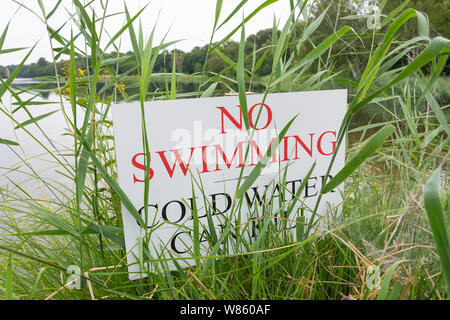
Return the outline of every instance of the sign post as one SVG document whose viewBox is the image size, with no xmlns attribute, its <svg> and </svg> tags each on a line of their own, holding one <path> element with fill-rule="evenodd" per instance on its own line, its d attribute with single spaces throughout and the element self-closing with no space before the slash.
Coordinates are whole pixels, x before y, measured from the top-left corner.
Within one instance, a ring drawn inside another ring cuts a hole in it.
<svg viewBox="0 0 450 320">
<path fill-rule="evenodd" d="M 130 275 L 132 279 L 141 277 L 139 263 L 139 240 L 147 232 L 151 232 L 148 251 L 153 258 L 193 257 L 193 208 L 195 203 L 201 230 L 199 241 L 202 254 L 207 254 L 208 215 L 219 235 L 229 221 L 238 221 L 243 224 L 270 211 L 275 217 L 280 204 L 288 207 L 311 166 L 316 163 L 314 171 L 306 182 L 305 187 L 284 228 L 295 229 L 295 219 L 299 214 L 309 217 L 322 187 L 331 178 L 324 176 L 336 147 L 336 139 L 340 125 L 346 111 L 347 90 L 318 91 L 268 94 L 263 102 L 263 95 L 251 95 L 247 97 L 250 132 L 246 129 L 238 98 L 233 96 L 224 97 L 145 102 L 145 117 L 150 154 L 143 154 L 141 107 L 138 102 L 113 105 L 112 109 L 119 184 L 141 215 L 148 214 L 144 219 L 149 224 L 141 227 L 122 204 L 122 214 Z M 238 183 L 242 184 L 286 124 L 298 114 L 259 177 L 247 191 L 238 206 L 235 196 Z M 338 210 L 342 199 L 339 188 L 323 196 L 318 211 L 318 215 L 324 215 L 331 210 Z M 335 163 L 329 175 L 334 176 L 345 164 L 345 144 L 337 152 Z M 147 211 L 144 204 L 145 171 L 148 171 L 149 187 Z M 246 228 L 248 238 L 258 237 L 257 224 L 253 223 L 253 227 Z M 193 259 L 179 260 L 181 266 L 191 265 Z M 150 167 L 146 168 L 147 156 L 150 161 Z"/>
</svg>

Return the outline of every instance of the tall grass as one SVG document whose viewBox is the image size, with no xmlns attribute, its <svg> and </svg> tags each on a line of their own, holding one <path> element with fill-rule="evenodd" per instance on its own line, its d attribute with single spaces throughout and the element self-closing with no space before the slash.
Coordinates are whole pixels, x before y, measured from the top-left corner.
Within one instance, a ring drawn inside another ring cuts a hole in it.
<svg viewBox="0 0 450 320">
<path fill-rule="evenodd" d="M 198 91 L 179 94 L 176 86 L 178 75 L 174 67 L 164 92 L 149 92 L 156 57 L 175 42 L 154 42 L 155 32 L 160 32 L 156 24 L 147 37 L 139 21 L 146 8 L 132 15 L 124 5 L 124 25 L 110 33 L 103 28 L 110 14 L 107 1 L 99 1 L 102 12 L 93 10 L 92 4 L 73 0 L 73 13 L 67 23 L 73 28 L 69 38 L 58 32 L 63 26 L 51 26 L 51 17 L 64 11 L 59 2 L 51 9 L 38 0 L 41 11 L 35 13 L 46 26 L 54 57 L 56 83 L 61 94 L 58 112 L 63 114 L 74 143 L 69 153 L 62 153 L 43 131 L 43 141 L 27 129 L 53 113 L 49 112 L 20 123 L 3 98 L 0 110 L 20 130 L 30 135 L 58 166 L 58 172 L 74 184 L 62 185 L 42 177 L 33 170 L 28 177 L 41 186 L 50 197 L 35 198 L 17 183 L 14 190 L 0 189 L 0 260 L 1 264 L 0 291 L 6 299 L 374 299 L 448 299 L 448 273 L 442 232 L 448 232 L 448 191 L 445 187 L 448 176 L 442 179 L 447 194 L 438 226 L 432 218 L 434 209 L 423 203 L 424 186 L 434 169 L 441 166 L 448 172 L 447 159 L 450 129 L 445 111 L 449 105 L 439 105 L 433 94 L 449 52 L 448 40 L 441 37 L 429 38 L 428 20 L 422 13 L 409 9 L 385 14 L 380 42 L 376 40 L 374 30 L 366 65 L 357 81 L 343 78 L 334 69 L 333 46 L 339 43 L 351 51 L 353 43 L 366 36 L 355 32 L 350 25 L 341 27 L 319 43 L 312 43 L 312 49 L 303 56 L 300 51 L 327 16 L 326 9 L 315 19 L 309 19 L 300 35 L 295 24 L 302 16 L 309 16 L 310 2 L 290 0 L 291 14 L 282 24 L 274 20 L 272 43 L 263 49 L 273 57 L 272 71 L 265 81 L 264 95 L 280 91 L 325 89 L 344 86 L 351 89 L 347 112 L 339 130 L 337 151 L 348 135 L 354 138 L 347 151 L 347 165 L 323 188 L 309 221 L 291 214 L 294 203 L 280 202 L 278 208 L 268 196 L 262 206 L 249 213 L 251 220 L 246 223 L 239 223 L 240 206 L 248 189 L 258 177 L 265 164 L 262 160 L 245 180 L 241 174 L 229 218 L 222 233 L 217 235 L 210 218 L 213 208 L 198 177 L 192 176 L 194 207 L 192 267 L 182 268 L 180 258 L 164 259 L 150 255 L 151 231 L 143 233 L 139 240 L 139 263 L 146 278 L 129 280 L 123 236 L 120 203 L 142 224 L 148 223 L 148 172 L 146 173 L 144 199 L 145 213 L 141 215 L 118 184 L 110 115 L 111 104 L 120 97 L 126 101 L 139 100 L 142 114 L 147 100 L 213 96 L 218 84 L 238 93 L 248 135 L 253 136 L 246 110 L 246 93 L 255 81 L 254 71 L 261 63 L 255 50 L 249 55 L 245 54 L 245 26 L 257 13 L 277 1 L 263 1 L 236 26 L 229 26 L 247 0 L 242 1 L 231 13 L 222 13 L 222 1 L 217 1 L 208 55 L 216 52 L 230 66 L 215 75 L 204 68 Z M 138 87 L 138 95 L 129 96 L 120 81 L 128 75 L 118 73 L 119 65 L 130 62 L 129 57 L 104 58 L 107 50 L 113 48 L 120 53 L 120 40 L 126 32 L 130 38 L 138 79 L 126 85 Z M 332 210 L 328 216 L 317 215 L 317 209 L 322 195 L 345 181 L 342 211 Z M 0 99 L 7 93 L 27 112 L 33 101 L 21 99 L 28 93 L 15 88 L 12 82 L 34 49 L 30 49 L 22 62 L 0 88 Z M 390 112 L 390 120 L 350 127 L 355 116 L 369 106 Z M 238 60 L 234 61 L 220 51 L 220 46 L 237 32 L 241 34 Z M 407 22 L 415 19 L 419 25 L 419 36 L 407 41 L 398 41 L 395 36 Z M 80 266 L 81 289 L 71 289 L 67 268 L 72 265 Z M 200 226 L 209 231 L 206 239 L 210 249 L 207 256 L 200 256 Z M 394 69 L 394 63 L 412 51 L 419 52 L 409 65 Z M 149 151 L 148 123 L 141 122 L 143 153 Z M 56 71 L 56 62 L 60 57 L 69 61 L 64 80 Z M 89 67 L 84 75 L 77 75 L 76 58 L 85 58 Z M 296 238 L 279 226 L 288 221 L 297 221 Z M 20 141 L 1 139 L 0 143 L 19 153 Z M 199 206 L 208 213 L 208 225 L 202 227 L 198 217 Z M 1 49 L 8 30 L 7 26 L 0 38 L 0 54 L 20 49 Z M 230 32 L 218 41 L 214 38 L 216 31 L 229 27 Z M 434 204 L 439 197 L 435 177 L 431 200 Z M 259 234 L 254 240 L 250 235 L 252 224 L 258 226 Z M 426 65 L 431 65 L 431 75 L 424 75 L 420 69 Z M 437 229 L 439 233 L 436 252 L 433 236 Z M 228 70 L 235 70 L 235 78 L 224 76 Z M 168 259 L 174 263 L 177 271 L 170 271 Z M 290 190 L 282 189 L 279 198 L 287 196 Z M 394 113 L 386 107 L 387 103 L 400 111 Z M 100 82 L 104 70 L 111 76 Z M 278 135 L 280 141 L 290 123 Z M 266 157 L 270 157 L 276 144 L 268 150 Z M 329 174 L 334 162 L 334 156 L 327 169 Z M 428 223 L 426 211 L 431 218 L 431 230 Z M 444 268 L 441 274 L 439 254 Z M 294 199 L 301 202 L 298 192 Z"/>
</svg>

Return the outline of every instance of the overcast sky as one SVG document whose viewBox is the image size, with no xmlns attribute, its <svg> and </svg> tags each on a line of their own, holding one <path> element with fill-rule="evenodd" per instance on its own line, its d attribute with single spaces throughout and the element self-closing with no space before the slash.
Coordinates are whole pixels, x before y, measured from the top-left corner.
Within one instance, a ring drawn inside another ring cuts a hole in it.
<svg viewBox="0 0 450 320">
<path fill-rule="evenodd" d="M 196 46 L 208 44 L 214 20 L 216 0 L 154 0 L 150 1 L 138 0 L 127 0 L 127 5 L 132 16 L 149 2 L 148 6 L 141 15 L 144 32 L 149 33 L 156 21 L 159 14 L 156 32 L 156 40 L 158 41 L 169 31 L 166 41 L 181 39 L 185 39 L 176 44 L 176 48 L 187 51 Z M 3 49 L 17 47 L 30 47 L 37 43 L 36 47 L 28 62 L 36 62 L 39 57 L 44 57 L 51 61 L 51 50 L 44 25 L 35 15 L 11 0 L 0 0 L 0 32 L 11 21 L 7 37 Z M 274 14 L 283 24 L 289 15 L 289 0 L 281 0 L 260 11 L 246 26 L 246 34 L 249 35 L 262 29 L 272 27 Z M 214 40 L 220 40 L 242 21 L 242 10 L 247 15 L 264 2 L 260 0 L 249 0 L 243 9 L 216 34 Z M 63 0 L 59 9 L 50 19 L 49 23 L 55 30 L 68 20 L 69 13 L 75 12 L 74 7 L 71 0 Z M 118 31 L 125 22 L 124 13 L 108 18 L 104 28 L 111 36 Z M 0 55 L 0 65 L 18 64 L 26 51 L 19 53 L 13 53 Z M 224 0 L 220 22 L 228 16 L 241 0 Z M 124 5 L 122 0 L 109 0 L 109 4 L 107 14 L 123 12 Z M 22 3 L 42 16 L 37 0 L 21 0 Z M 132 49 L 127 33 L 122 39 L 121 53 Z M 43 0 L 47 15 L 52 9 L 58 0 Z M 68 23 L 63 29 L 63 35 L 70 36 L 71 24 Z M 103 14 L 101 7 L 97 4 L 96 13 L 99 17 Z M 237 32 L 232 39 L 239 40 L 240 32 Z M 105 35 L 104 41 L 109 38 Z M 95 4 L 101 1 L 95 0 Z"/>
</svg>

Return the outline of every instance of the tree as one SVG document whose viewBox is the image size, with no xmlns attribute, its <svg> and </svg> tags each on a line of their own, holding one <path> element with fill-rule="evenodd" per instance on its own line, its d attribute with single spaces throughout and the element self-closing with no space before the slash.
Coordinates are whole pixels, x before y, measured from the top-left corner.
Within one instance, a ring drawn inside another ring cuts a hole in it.
<svg viewBox="0 0 450 320">
<path fill-rule="evenodd" d="M 38 58 L 40 59 L 38 60 L 37 65 L 42 68 L 48 65 L 48 63 L 44 57 L 40 57 L 42 58 Z"/>
<path fill-rule="evenodd" d="M 441 35 L 446 38 L 450 38 L 450 0 L 410 0 L 406 7 L 415 9 L 426 14 L 429 19 L 431 36 Z M 383 11 L 389 12 L 402 4 L 405 0 L 388 0 Z M 406 37 L 410 36 L 412 32 L 416 31 L 417 22 L 416 24 L 408 23 L 403 31 L 403 36 Z"/>
</svg>

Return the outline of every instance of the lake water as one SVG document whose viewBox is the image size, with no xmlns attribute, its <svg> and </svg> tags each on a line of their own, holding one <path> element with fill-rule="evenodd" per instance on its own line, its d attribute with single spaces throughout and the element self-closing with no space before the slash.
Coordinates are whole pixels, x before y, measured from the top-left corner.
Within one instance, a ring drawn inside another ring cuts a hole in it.
<svg viewBox="0 0 450 320">
<path fill-rule="evenodd" d="M 22 123 L 30 119 L 30 115 L 22 108 L 13 113 L 14 109 L 18 107 L 16 99 L 7 91 L 2 98 L 3 102 L 0 106 L 4 112 L 0 112 L 0 138 L 19 142 L 21 146 L 11 146 L 0 144 L 0 188 L 21 192 L 17 185 L 21 187 L 33 197 L 42 198 L 46 197 L 51 188 L 45 186 L 45 182 L 53 184 L 62 183 L 70 188 L 72 184 L 70 180 L 56 171 L 63 171 L 62 166 L 57 163 L 40 144 L 40 143 L 52 151 L 58 150 L 62 153 L 66 153 L 73 147 L 73 138 L 64 134 L 67 127 L 60 104 L 50 102 L 59 102 L 60 97 L 56 93 L 54 86 L 44 86 L 30 92 L 24 92 L 20 93 L 20 89 L 27 89 L 40 84 L 30 79 L 16 79 L 13 83 L 21 100 L 25 101 L 31 98 L 35 101 L 48 102 L 50 104 L 38 105 L 31 105 L 26 108 L 34 118 L 54 110 L 59 110 L 50 116 L 37 122 L 44 133 L 52 140 L 49 142 L 39 128 L 34 124 L 25 126 L 31 135 L 27 133 L 22 129 L 14 129 L 17 125 L 5 112 L 14 117 L 17 122 Z M 58 157 L 66 161 L 70 161 L 70 157 Z M 36 179 L 38 175 L 45 180 L 40 182 Z M 70 109 L 70 105 L 65 107 Z"/>
</svg>

